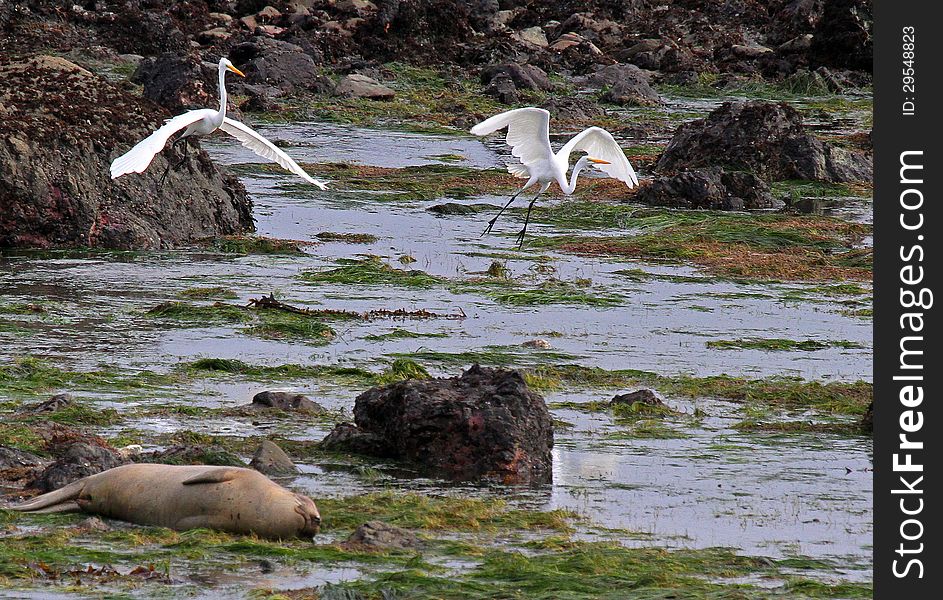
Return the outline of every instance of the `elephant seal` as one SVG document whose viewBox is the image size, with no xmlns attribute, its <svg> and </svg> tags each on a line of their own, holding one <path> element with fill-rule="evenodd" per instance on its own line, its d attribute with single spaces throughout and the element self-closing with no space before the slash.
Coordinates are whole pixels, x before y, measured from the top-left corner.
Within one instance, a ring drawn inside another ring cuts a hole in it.
<svg viewBox="0 0 943 600">
<path fill-rule="evenodd" d="M 177 530 L 206 528 L 239 534 L 255 534 L 261 537 L 276 539 L 311 537 L 319 531 L 320 515 L 314 502 L 307 496 L 290 492 L 256 471 L 238 467 L 188 466 L 153 464 L 128 464 L 90 476 L 11 508 L 16 511 L 42 513 L 65 512 L 82 512 L 126 521 L 137 524 L 167 527 Z"/>
</svg>

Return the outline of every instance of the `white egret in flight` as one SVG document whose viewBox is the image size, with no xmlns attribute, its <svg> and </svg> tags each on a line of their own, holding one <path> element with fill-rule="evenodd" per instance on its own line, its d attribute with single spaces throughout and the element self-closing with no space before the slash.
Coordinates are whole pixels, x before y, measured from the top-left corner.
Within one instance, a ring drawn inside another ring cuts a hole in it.
<svg viewBox="0 0 943 600">
<path fill-rule="evenodd" d="M 225 57 L 220 60 L 218 67 L 219 81 L 220 107 L 218 111 L 210 109 L 193 110 L 169 119 L 162 126 L 136 145 L 129 151 L 112 162 L 110 170 L 112 179 L 131 173 L 142 173 L 149 166 L 156 154 L 162 150 L 171 136 L 183 128 L 183 133 L 173 144 L 183 141 L 186 153 L 187 138 L 192 135 L 207 135 L 219 129 L 239 140 L 243 146 L 250 149 L 261 157 L 271 160 L 310 183 L 326 190 L 326 184 L 310 177 L 292 158 L 261 135 L 242 123 L 226 117 L 227 95 L 225 84 L 225 74 L 227 70 L 244 77 L 245 75 Z M 168 172 L 166 169 L 160 183 Z"/>
<path fill-rule="evenodd" d="M 518 237 L 518 244 L 522 247 L 531 210 L 538 197 L 556 181 L 564 194 L 569 195 L 574 192 L 579 174 L 589 163 L 613 178 L 623 181 L 630 188 L 638 186 L 638 178 L 622 150 L 609 132 L 598 127 L 591 127 L 574 136 L 556 153 L 552 151 L 549 135 L 549 111 L 542 109 L 530 107 L 512 110 L 496 115 L 478 124 L 471 129 L 472 134 L 482 136 L 507 127 L 506 141 L 512 148 L 512 155 L 520 160 L 520 164 L 513 163 L 508 165 L 508 171 L 516 177 L 528 179 L 525 184 L 489 223 L 484 233 L 489 233 L 500 216 L 523 191 L 540 182 L 541 187 L 529 204 L 524 226 Z M 569 165 L 569 155 L 575 150 L 588 153 L 575 164 L 569 183 L 566 178 Z"/>
</svg>

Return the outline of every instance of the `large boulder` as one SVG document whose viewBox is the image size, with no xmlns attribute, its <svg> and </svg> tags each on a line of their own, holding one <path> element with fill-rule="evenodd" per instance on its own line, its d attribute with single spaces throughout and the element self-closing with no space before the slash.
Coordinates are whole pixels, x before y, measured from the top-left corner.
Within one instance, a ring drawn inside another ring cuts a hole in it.
<svg viewBox="0 0 943 600">
<path fill-rule="evenodd" d="M 815 65 L 868 71 L 872 71 L 873 57 L 873 41 L 872 37 L 873 19 L 871 0 L 826 0 L 823 12 L 814 32 L 809 50 L 810 61 Z"/>
<path fill-rule="evenodd" d="M 341 425 L 322 442 L 322 448 L 330 450 L 346 450 L 404 460 L 419 464 L 453 480 L 486 480 L 507 483 L 545 483 L 551 481 L 553 433 L 550 414 L 541 396 L 529 390 L 520 372 L 486 368 L 475 365 L 458 377 L 427 380 L 408 380 L 370 389 L 356 398 L 354 411 L 356 425 Z"/>
<path fill-rule="evenodd" d="M 255 394 L 250 404 L 245 408 L 256 409 L 273 409 L 287 411 L 294 411 L 312 413 L 325 413 L 326 409 L 303 394 L 284 391 L 265 391 Z"/>
<path fill-rule="evenodd" d="M 719 168 L 687 170 L 673 176 L 660 178 L 648 185 L 644 186 L 632 197 L 632 201 L 654 206 L 661 206 L 677 208 L 723 210 L 765 209 L 774 207 L 776 203 L 767 184 L 755 175 L 745 172 L 729 172 Z"/>
<path fill-rule="evenodd" d="M 256 36 L 246 42 L 237 45 L 229 52 L 229 58 L 246 74 L 246 83 L 250 84 L 270 86 L 288 94 L 303 90 L 307 90 L 322 93 L 329 91 L 333 86 L 329 79 L 322 75 L 315 60 L 299 46 L 265 36 Z M 239 90 L 239 81 L 233 87 L 234 92 Z"/>
<path fill-rule="evenodd" d="M 165 53 L 156 57 L 143 59 L 132 76 L 131 80 L 144 86 L 144 96 L 172 112 L 177 113 L 193 108 L 218 107 L 218 91 L 215 83 L 210 82 L 206 77 L 200 61 L 193 57 L 179 55 L 175 53 Z"/>
<path fill-rule="evenodd" d="M 648 75 L 640 68 L 631 64 L 621 64 L 617 63 L 603 67 L 586 77 L 585 83 L 591 88 L 599 90 L 606 90 L 603 99 L 609 102 L 624 105 L 654 105 L 662 102 L 658 93 L 651 87 Z"/>
<path fill-rule="evenodd" d="M 91 247 L 125 249 L 152 249 L 179 246 L 200 238 L 240 233 L 253 229 L 251 203 L 238 179 L 218 169 L 204 151 L 192 151 L 179 169 L 170 172 L 160 189 L 156 186 L 170 154 L 176 162 L 180 154 L 168 149 L 156 157 L 147 172 L 111 180 L 109 163 L 160 126 L 167 114 L 149 101 L 139 98 L 62 58 L 39 55 L 18 63 L 0 59 L 0 247 Z"/>
<path fill-rule="evenodd" d="M 395 95 L 395 91 L 372 78 L 361 74 L 353 73 L 346 76 L 340 80 L 334 90 L 334 94 L 343 97 L 362 98 L 374 100 L 392 100 Z"/>
<path fill-rule="evenodd" d="M 685 170 L 716 166 L 749 171 L 767 180 L 800 179 L 836 182 L 865 182 L 871 180 L 871 156 L 863 152 L 850 150 L 819 140 L 805 130 L 799 113 L 787 104 L 761 101 L 727 102 L 710 113 L 706 118 L 695 120 L 680 126 L 655 165 L 655 171 L 671 174 Z"/>
<path fill-rule="evenodd" d="M 515 89 L 526 89 L 547 91 L 552 90 L 553 86 L 546 72 L 535 65 L 511 63 L 489 65 L 481 70 L 480 76 L 482 83 L 487 84 L 500 75 L 505 75 L 513 82 Z"/>
<path fill-rule="evenodd" d="M 121 456 L 116 450 L 93 441 L 77 441 L 57 450 L 58 456 L 57 460 L 48 466 L 29 483 L 27 487 L 36 489 L 43 493 L 55 490 L 83 478 L 127 463 L 126 459 Z"/>
<path fill-rule="evenodd" d="M 263 440 L 253 457 L 250 463 L 250 467 L 269 476 L 274 477 L 297 474 L 298 470 L 289 456 L 276 444 L 269 440 Z"/>
</svg>

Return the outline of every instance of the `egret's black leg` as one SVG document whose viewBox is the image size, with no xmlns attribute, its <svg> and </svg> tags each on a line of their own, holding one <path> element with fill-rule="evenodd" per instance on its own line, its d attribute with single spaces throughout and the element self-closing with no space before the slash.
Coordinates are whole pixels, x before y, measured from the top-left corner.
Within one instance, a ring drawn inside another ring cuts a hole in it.
<svg viewBox="0 0 943 600">
<path fill-rule="evenodd" d="M 528 209 L 525 217 L 525 221 L 524 225 L 522 229 L 519 233 L 517 240 L 519 248 L 517 249 L 521 250 L 529 221 L 529 217 L 532 209 L 535 203 L 543 191 L 544 190 L 540 190 L 531 201 L 528 206 Z"/>
<path fill-rule="evenodd" d="M 176 147 L 178 143 L 183 143 L 184 147 L 183 157 L 175 164 L 168 158 L 167 166 L 164 171 L 158 183 L 158 188 L 162 187 L 166 177 L 172 167 L 175 170 L 181 166 L 186 160 L 188 156 L 188 150 L 189 146 L 185 137 L 181 137 L 174 141 L 171 146 L 172 149 Z"/>
<path fill-rule="evenodd" d="M 491 232 L 492 229 L 498 219 L 503 213 L 526 188 L 523 188 L 514 194 L 503 208 L 499 212 L 494 218 L 490 220 L 486 229 L 481 235 L 483 236 Z"/>
</svg>

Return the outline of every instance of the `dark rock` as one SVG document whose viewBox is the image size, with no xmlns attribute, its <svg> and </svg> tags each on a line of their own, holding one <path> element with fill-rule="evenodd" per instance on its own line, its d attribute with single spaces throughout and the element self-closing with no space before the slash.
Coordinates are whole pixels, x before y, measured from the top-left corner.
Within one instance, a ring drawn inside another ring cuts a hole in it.
<svg viewBox="0 0 943 600">
<path fill-rule="evenodd" d="M 808 53 L 810 61 L 814 65 L 871 71 L 873 63 L 873 43 L 872 36 L 873 20 L 871 0 L 825 0 L 823 13 L 816 26 Z"/>
<path fill-rule="evenodd" d="M 590 100 L 576 96 L 568 96 L 560 97 L 553 95 L 540 106 L 549 111 L 553 117 L 560 120 L 583 121 L 589 121 L 605 115 L 606 111 L 602 106 Z"/>
<path fill-rule="evenodd" d="M 334 94 L 342 97 L 364 98 L 374 100 L 391 100 L 395 95 L 395 91 L 372 78 L 356 73 L 345 76 L 337 85 L 334 90 Z"/>
<path fill-rule="evenodd" d="M 811 33 L 821 18 L 823 10 L 823 0 L 790 0 L 773 17 L 771 37 L 772 41 L 783 43 L 786 40 L 794 40 L 800 37 L 807 36 L 811 40 Z"/>
<path fill-rule="evenodd" d="M 641 389 L 636 391 L 614 396 L 610 401 L 610 405 L 621 404 L 625 404 L 630 405 L 638 403 L 644 404 L 650 406 L 656 406 L 661 407 L 665 405 L 651 389 Z"/>
<path fill-rule="evenodd" d="M 697 60 L 691 51 L 667 39 L 645 39 L 623 50 L 617 52 L 613 55 L 619 60 L 630 63 L 643 69 L 665 73 L 674 73 L 691 70 L 697 70 L 698 66 Z"/>
<path fill-rule="evenodd" d="M 328 93 L 334 87 L 329 79 L 322 75 L 315 60 L 298 45 L 273 39 L 266 36 L 255 36 L 251 40 L 234 46 L 229 55 L 230 59 L 246 74 L 245 84 L 269 86 L 290 94 L 300 90 L 306 90 L 321 93 Z M 234 92 L 240 92 L 239 81 L 231 87 Z"/>
<path fill-rule="evenodd" d="M 165 53 L 157 57 L 141 60 L 131 80 L 144 86 L 144 96 L 174 113 L 178 113 L 193 108 L 206 108 L 218 103 L 218 91 L 214 82 L 206 78 L 200 61 L 192 57 L 182 56 L 172 53 Z"/>
<path fill-rule="evenodd" d="M 469 7 L 469 22 L 476 31 L 483 32 L 488 32 L 494 29 L 497 24 L 495 20 L 500 7 L 498 0 L 467 0 Z"/>
<path fill-rule="evenodd" d="M 34 404 L 25 405 L 21 408 L 21 412 L 32 414 L 55 412 L 72 404 L 74 399 L 70 393 L 65 392 L 53 396 L 48 400 Z"/>
<path fill-rule="evenodd" d="M 276 444 L 268 440 L 263 440 L 259 448 L 254 455 L 250 463 L 250 467 L 269 476 L 289 475 L 297 473 L 298 471 L 295 465 L 288 455 Z"/>
<path fill-rule="evenodd" d="M 255 408 L 273 408 L 281 410 L 315 413 L 321 413 L 326 412 L 325 408 L 302 394 L 280 391 L 264 391 L 256 394 L 253 398 L 252 402 L 249 406 Z"/>
<path fill-rule="evenodd" d="M 353 423 L 340 423 L 320 442 L 319 446 L 321 450 L 348 452 L 359 454 L 378 456 L 391 455 L 394 451 L 380 435 L 363 431 Z"/>
<path fill-rule="evenodd" d="M 411 549 L 420 547 L 420 542 L 414 533 L 396 526 L 380 521 L 369 521 L 356 529 L 346 540 L 344 547 L 352 549 L 382 550 L 393 549 Z"/>
<path fill-rule="evenodd" d="M 483 84 L 489 83 L 496 77 L 503 74 L 508 76 L 512 81 L 516 89 L 528 89 L 548 91 L 552 90 L 553 86 L 548 77 L 546 72 L 536 66 L 528 64 L 506 63 L 487 66 L 481 70 L 481 80 Z"/>
<path fill-rule="evenodd" d="M 862 418 L 861 422 L 861 426 L 862 430 L 869 433 L 873 431 L 873 400 L 867 408 L 865 413 Z"/>
<path fill-rule="evenodd" d="M 139 462 L 181 465 L 204 465 L 245 467 L 245 463 L 236 455 L 217 444 L 207 445 L 194 445 L 182 444 L 172 446 L 162 451 L 153 452 L 139 457 Z"/>
<path fill-rule="evenodd" d="M 111 180 L 109 173 L 110 162 L 160 126 L 167 116 L 150 101 L 139 98 L 61 58 L 41 55 L 17 64 L 0 59 L 0 205 L 0 247 L 83 247 L 129 249 L 153 249 L 180 246 L 202 238 L 241 233 L 252 229 L 251 203 L 238 179 L 219 170 L 204 151 L 192 151 L 178 170 L 169 173 L 161 189 L 155 188 L 169 157 L 178 162 L 179 152 L 168 149 L 156 157 L 148 171 Z"/>
<path fill-rule="evenodd" d="M 518 103 L 520 99 L 517 89 L 511 77 L 504 72 L 493 77 L 483 90 L 484 94 L 494 98 L 503 104 L 509 105 Z"/>
<path fill-rule="evenodd" d="M 448 202 L 431 206 L 427 210 L 441 216 L 462 215 L 467 215 L 480 213 L 484 210 L 488 210 L 500 208 L 489 204 L 484 204 L 466 205 L 453 202 Z"/>
<path fill-rule="evenodd" d="M 26 487 L 38 489 L 42 493 L 53 491 L 82 478 L 125 464 L 127 461 L 120 457 L 113 449 L 93 443 L 81 441 L 73 443 L 58 454 L 57 460 L 48 466 L 33 480 Z"/>
<path fill-rule="evenodd" d="M 189 49 L 187 37 L 167 10 L 142 10 L 139 3 L 127 3 L 114 13 L 115 17 L 113 21 L 104 19 L 98 28 L 103 38 L 120 53 L 131 53 L 150 56 L 168 52 L 180 55 L 185 54 Z"/>
<path fill-rule="evenodd" d="M 278 111 L 280 107 L 276 100 L 272 96 L 260 90 L 259 92 L 247 94 L 249 98 L 240 104 L 238 110 L 249 113 L 255 113 L 274 112 Z M 245 86 L 242 91 L 247 91 L 251 86 Z"/>
<path fill-rule="evenodd" d="M 848 150 L 819 140 L 805 130 L 799 113 L 789 105 L 758 101 L 745 102 L 728 102 L 711 112 L 706 118 L 693 121 L 680 126 L 655 165 L 656 170 L 663 173 L 676 173 L 682 170 L 718 166 L 750 171 L 767 180 L 800 179 L 840 182 L 871 181 L 871 156 L 865 152 Z"/>
<path fill-rule="evenodd" d="M 657 92 L 651 87 L 648 76 L 637 66 L 629 64 L 613 64 L 599 69 L 585 79 L 587 85 L 598 90 L 607 89 L 603 99 L 619 104 L 646 105 L 652 105 L 662 103 L 661 99 Z"/>
<path fill-rule="evenodd" d="M 0 446 L 0 471 L 4 471 L 35 467 L 44 463 L 43 459 L 32 453 L 15 448 L 4 446 Z"/>
<path fill-rule="evenodd" d="M 676 175 L 657 179 L 650 184 L 644 186 L 632 197 L 633 201 L 653 206 L 662 206 L 678 208 L 721 210 L 735 210 L 773 208 L 776 203 L 767 184 L 755 175 L 745 172 L 729 172 L 719 168 L 684 171 Z"/>
<path fill-rule="evenodd" d="M 803 34 L 788 40 L 777 47 L 777 51 L 784 53 L 794 53 L 807 51 L 811 46 L 812 38 L 812 34 Z"/>
<path fill-rule="evenodd" d="M 357 397 L 354 410 L 356 425 L 340 425 L 321 444 L 330 449 L 357 448 L 382 457 L 396 458 L 420 464 L 454 480 L 490 480 L 508 483 L 545 483 L 551 480 L 551 453 L 553 434 L 550 414 L 542 398 L 529 390 L 520 372 L 486 368 L 475 365 L 458 377 L 428 380 L 409 380 L 374 388 Z"/>
</svg>

